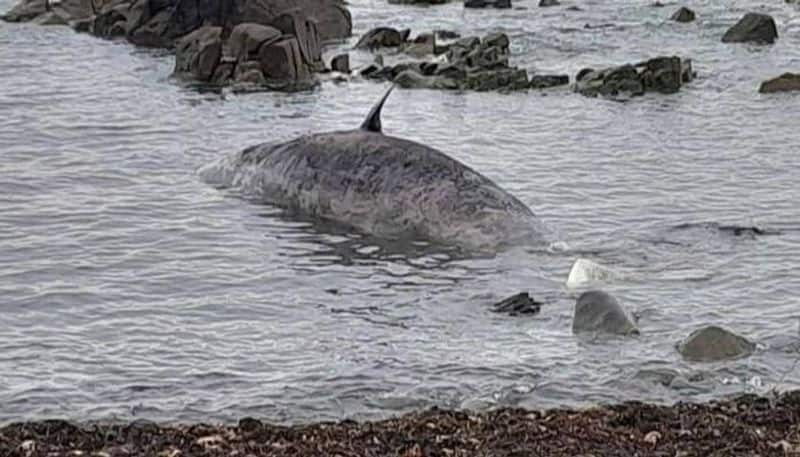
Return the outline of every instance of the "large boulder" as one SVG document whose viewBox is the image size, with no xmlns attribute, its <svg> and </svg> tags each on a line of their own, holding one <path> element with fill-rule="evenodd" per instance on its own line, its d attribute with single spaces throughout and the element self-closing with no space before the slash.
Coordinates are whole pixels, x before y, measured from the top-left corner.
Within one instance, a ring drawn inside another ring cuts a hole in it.
<svg viewBox="0 0 800 457">
<path fill-rule="evenodd" d="M 800 90 L 800 74 L 789 73 L 785 73 L 777 77 L 763 82 L 759 89 L 759 93 L 770 93 L 790 91 L 796 91 Z"/>
<path fill-rule="evenodd" d="M 222 39 L 222 27 L 204 26 L 182 38 L 177 44 L 174 74 L 180 76 L 187 76 L 200 81 L 210 82 L 222 55 L 223 44 Z"/>
<path fill-rule="evenodd" d="M 778 36 L 777 29 L 774 19 L 768 15 L 760 13 L 748 13 L 743 17 L 722 36 L 722 42 L 728 43 L 737 42 L 750 42 L 766 44 L 772 44 Z"/>
<path fill-rule="evenodd" d="M 748 340 L 725 329 L 715 326 L 709 326 L 696 330 L 678 345 L 678 350 L 684 359 L 692 361 L 709 362 L 740 358 L 748 356 L 755 350 L 756 345 Z"/>
<path fill-rule="evenodd" d="M 613 296 L 603 291 L 595 290 L 585 292 L 578 298 L 575 306 L 572 329 L 574 333 L 592 332 L 624 335 L 639 334 L 638 330 L 632 319 Z"/>
<path fill-rule="evenodd" d="M 683 60 L 676 56 L 670 57 L 659 57 L 635 64 L 629 64 L 600 70 L 584 69 L 576 77 L 575 90 L 583 95 L 592 96 L 608 96 L 615 97 L 623 95 L 630 96 L 642 95 L 646 92 L 657 92 L 665 94 L 675 93 L 681 88 L 683 84 L 691 81 L 694 77 L 690 59 Z"/>
</svg>

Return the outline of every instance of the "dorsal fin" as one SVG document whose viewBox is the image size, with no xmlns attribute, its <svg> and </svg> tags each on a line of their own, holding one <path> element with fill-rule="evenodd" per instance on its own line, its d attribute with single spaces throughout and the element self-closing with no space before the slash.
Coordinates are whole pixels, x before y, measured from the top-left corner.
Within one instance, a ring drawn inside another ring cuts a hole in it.
<svg viewBox="0 0 800 457">
<path fill-rule="evenodd" d="M 394 88 L 393 84 L 378 103 L 372 108 L 367 117 L 360 127 L 362 130 L 379 133 L 382 133 L 381 116 L 381 111 L 386 100 Z"/>
</svg>

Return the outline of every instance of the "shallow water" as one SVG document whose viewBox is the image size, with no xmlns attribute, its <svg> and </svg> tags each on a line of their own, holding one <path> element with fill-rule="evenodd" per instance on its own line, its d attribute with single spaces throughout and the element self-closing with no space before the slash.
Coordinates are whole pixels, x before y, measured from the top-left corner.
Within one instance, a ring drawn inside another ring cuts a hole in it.
<svg viewBox="0 0 800 457">
<path fill-rule="evenodd" d="M 435 146 L 481 171 L 527 203 L 571 248 L 565 252 L 518 249 L 490 259 L 451 258 L 447 253 L 387 245 L 342 230 L 300 220 L 204 183 L 196 170 L 224 155 L 262 141 L 287 139 L 302 133 L 356 127 L 387 86 L 357 79 L 345 84 L 326 82 L 311 93 L 207 94 L 170 79 L 171 56 L 56 28 L 0 23 L 0 374 L 0 421 L 43 418 L 229 421 L 247 415 L 289 422 L 344 418 L 374 418 L 427 406 L 476 408 L 508 404 L 534 408 L 636 399 L 664 402 L 705 399 L 745 391 L 798 387 L 797 347 L 800 286 L 796 271 L 800 250 L 800 186 L 797 181 L 800 95 L 759 95 L 758 83 L 785 71 L 800 71 L 800 8 L 778 3 L 704 1 L 693 3 L 700 21 L 685 26 L 664 20 L 678 7 L 652 8 L 640 1 L 584 2 L 582 12 L 537 8 L 534 0 L 516 0 L 523 10 L 464 11 L 459 3 L 429 8 L 388 5 L 382 0 L 351 0 L 356 37 L 373 26 L 392 24 L 423 31 L 445 27 L 466 34 L 505 30 L 511 37 L 515 63 L 532 71 L 576 73 L 582 67 L 618 64 L 669 53 L 692 57 L 699 77 L 678 94 L 647 96 L 625 103 L 586 98 L 564 90 L 518 94 L 397 91 L 384 110 L 384 131 Z M 640 317 L 640 338 L 603 340 L 576 338 L 569 329 L 576 292 L 562 286 L 572 263 L 579 254 L 615 267 L 632 278 L 605 286 Z M 726 325 L 761 344 L 752 358 L 717 364 L 682 363 L 673 345 L 694 328 L 709 323 Z M 751 8 L 775 15 L 781 36 L 775 46 L 725 45 L 718 41 L 726 27 Z M 547 303 L 536 317 L 510 317 L 491 313 L 490 304 L 522 289 Z M 759 226 L 780 232 L 769 236 L 737 236 L 693 223 L 710 222 Z M 680 373 L 680 381 L 666 387 L 657 381 L 664 370 Z M 584 23 L 619 26 L 586 31 Z M 372 56 L 356 53 L 354 62 L 367 62 Z"/>
</svg>

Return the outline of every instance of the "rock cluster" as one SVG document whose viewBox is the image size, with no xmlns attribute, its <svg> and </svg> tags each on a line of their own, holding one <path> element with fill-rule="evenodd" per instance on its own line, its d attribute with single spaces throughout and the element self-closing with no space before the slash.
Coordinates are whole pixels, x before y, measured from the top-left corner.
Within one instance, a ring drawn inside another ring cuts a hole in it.
<svg viewBox="0 0 800 457">
<path fill-rule="evenodd" d="M 408 61 L 385 66 L 376 63 L 361 70 L 361 75 L 367 78 L 392 81 L 405 88 L 449 89 L 485 91 L 497 90 L 508 91 L 550 87 L 567 84 L 570 79 L 565 75 L 538 75 L 529 80 L 527 71 L 509 65 L 510 45 L 509 38 L 504 34 L 492 34 L 482 38 L 474 37 L 466 37 L 453 42 L 441 45 L 437 41 L 437 34 L 422 34 L 413 39 L 409 39 L 410 32 L 381 27 L 368 32 L 359 42 L 357 47 L 373 49 L 381 47 L 395 47 L 414 57 L 439 56 L 429 61 Z"/>
<path fill-rule="evenodd" d="M 46 0 L 24 0 L 3 16 L 8 22 L 29 21 L 69 24 L 79 31 L 85 31 L 104 38 L 124 38 L 136 45 L 176 49 L 175 73 L 179 75 L 188 75 L 201 81 L 222 84 L 244 81 L 276 87 L 287 87 L 309 80 L 313 72 L 323 69 L 320 43 L 325 40 L 348 37 L 353 23 L 343 0 L 68 0 L 52 5 Z"/>
<path fill-rule="evenodd" d="M 599 70 L 589 69 L 581 70 L 576 77 L 575 90 L 583 95 L 592 96 L 610 96 L 615 97 L 621 95 L 638 96 L 651 91 L 668 94 L 677 92 L 683 84 L 691 81 L 695 75 L 692 69 L 691 61 L 687 59 L 683 60 L 675 55 L 670 57 L 659 57 L 643 62 Z"/>
</svg>

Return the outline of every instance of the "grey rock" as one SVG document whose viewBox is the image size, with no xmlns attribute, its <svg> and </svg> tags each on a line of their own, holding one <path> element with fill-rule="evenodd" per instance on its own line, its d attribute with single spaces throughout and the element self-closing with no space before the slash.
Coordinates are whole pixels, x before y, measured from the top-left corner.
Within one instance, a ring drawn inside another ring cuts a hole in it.
<svg viewBox="0 0 800 457">
<path fill-rule="evenodd" d="M 640 333 L 630 316 L 622 307 L 614 297 L 603 291 L 595 290 L 585 292 L 578 298 L 575 307 L 572 329 L 574 333 L 590 332 L 627 335 Z"/>
<path fill-rule="evenodd" d="M 238 60 L 246 60 L 256 57 L 262 45 L 271 43 L 280 39 L 282 35 L 281 31 L 273 27 L 254 23 L 242 23 L 234 27 L 225 45 L 225 55 Z"/>
<path fill-rule="evenodd" d="M 755 349 L 756 345 L 748 340 L 725 329 L 715 326 L 709 326 L 694 331 L 683 341 L 678 346 L 678 350 L 685 360 L 704 362 L 709 362 L 733 359 L 749 356 Z"/>
<path fill-rule="evenodd" d="M 464 8 L 487 8 L 489 7 L 503 9 L 512 7 L 511 0 L 464 0 Z"/>
<path fill-rule="evenodd" d="M 667 94 L 677 92 L 686 83 L 691 81 L 694 77 L 690 59 L 681 60 L 677 55 L 668 57 L 659 57 L 635 64 L 631 64 L 599 70 L 583 69 L 576 76 L 575 91 L 588 96 L 637 96 L 649 91 Z"/>
<path fill-rule="evenodd" d="M 411 89 L 436 89 L 441 90 L 458 89 L 459 86 L 457 82 L 444 77 L 436 76 L 425 76 L 413 70 L 409 69 L 402 72 L 393 79 L 394 83 L 401 87 Z"/>
<path fill-rule="evenodd" d="M 765 44 L 772 44 L 778 36 L 776 25 L 774 20 L 771 16 L 760 13 L 748 13 L 743 17 L 722 36 L 722 42 L 728 43 L 739 42 L 751 42 Z"/>
<path fill-rule="evenodd" d="M 295 37 L 286 37 L 281 40 L 261 47 L 259 54 L 259 58 L 262 70 L 267 79 L 271 81 L 292 83 L 309 80 L 311 77 L 311 69 L 304 63 L 299 44 Z"/>
<path fill-rule="evenodd" d="M 569 75 L 533 75 L 530 79 L 529 87 L 533 89 L 541 89 L 555 87 L 569 84 Z"/>
<path fill-rule="evenodd" d="M 539 7 L 548 7 L 557 6 L 561 3 L 557 0 L 540 0 L 539 3 Z"/>
<path fill-rule="evenodd" d="M 324 69 L 324 65 L 322 58 L 320 37 L 316 20 L 305 16 L 296 9 L 289 13 L 281 14 L 273 21 L 272 25 L 286 35 L 293 35 L 297 41 L 304 61 L 308 67 L 314 71 L 320 71 Z"/>
<path fill-rule="evenodd" d="M 63 26 L 68 25 L 68 20 L 61 14 L 55 11 L 49 11 L 42 14 L 34 19 L 33 22 L 38 25 L 48 26 L 49 25 L 58 25 Z"/>
<path fill-rule="evenodd" d="M 696 17 L 695 12 L 686 7 L 681 7 L 671 16 L 671 20 L 684 23 L 695 21 Z"/>
<path fill-rule="evenodd" d="M 800 90 L 800 74 L 790 73 L 785 73 L 777 77 L 763 82 L 759 89 L 759 93 L 770 93 L 792 91 L 796 91 Z"/>
<path fill-rule="evenodd" d="M 349 54 L 343 54 L 336 56 L 332 59 L 331 64 L 331 69 L 338 72 L 345 73 L 350 73 L 350 63 Z"/>
<path fill-rule="evenodd" d="M 431 33 L 427 33 L 418 35 L 412 42 L 406 43 L 403 47 L 403 51 L 408 54 L 417 57 L 434 54 L 436 44 L 435 35 Z"/>
<path fill-rule="evenodd" d="M 177 44 L 176 48 L 175 75 L 190 76 L 200 81 L 210 81 L 213 75 L 222 55 L 222 27 L 205 26 L 200 28 L 184 37 Z"/>
<path fill-rule="evenodd" d="M 405 39 L 400 31 L 389 27 L 377 27 L 364 34 L 359 40 L 355 46 L 356 49 L 374 49 L 384 47 L 395 47 L 399 46 L 405 42 Z"/>
</svg>

